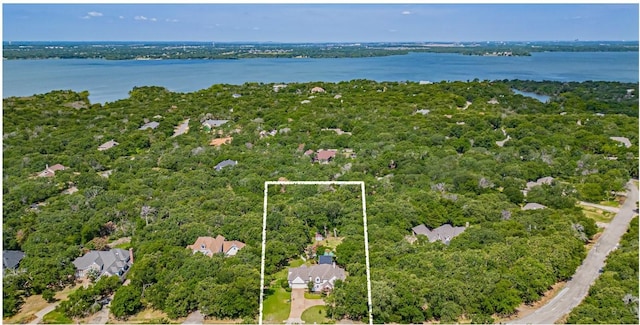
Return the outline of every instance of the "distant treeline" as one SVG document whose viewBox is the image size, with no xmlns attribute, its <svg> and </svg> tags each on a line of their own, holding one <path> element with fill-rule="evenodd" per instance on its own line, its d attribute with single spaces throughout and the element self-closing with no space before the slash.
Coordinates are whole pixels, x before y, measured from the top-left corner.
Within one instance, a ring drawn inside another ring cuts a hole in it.
<svg viewBox="0 0 640 325">
<path fill-rule="evenodd" d="M 497 42 L 475 43 L 313 43 L 307 44 L 277 43 L 226 43 L 200 42 L 150 42 L 144 43 L 122 42 L 3 42 L 3 59 L 96 59 L 119 60 L 146 59 L 230 59 L 253 58 L 349 58 L 403 55 L 412 52 L 453 53 L 468 55 L 507 56 L 527 56 L 534 52 L 601 52 L 638 51 L 638 42 Z"/>
</svg>

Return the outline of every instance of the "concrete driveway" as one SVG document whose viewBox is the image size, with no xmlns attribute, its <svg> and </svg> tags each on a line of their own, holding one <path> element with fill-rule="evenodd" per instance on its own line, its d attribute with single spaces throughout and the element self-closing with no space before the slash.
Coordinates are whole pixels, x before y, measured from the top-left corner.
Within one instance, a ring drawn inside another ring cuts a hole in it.
<svg viewBox="0 0 640 325">
<path fill-rule="evenodd" d="M 110 313 L 109 305 L 105 305 L 102 309 L 93 315 L 88 321 L 89 324 L 105 324 L 108 322 L 109 318 L 109 311 Z"/>
<path fill-rule="evenodd" d="M 599 271 L 605 264 L 605 260 L 607 256 L 619 242 L 622 236 L 626 231 L 632 218 L 635 216 L 636 203 L 638 202 L 638 190 L 633 182 L 630 180 L 627 184 L 627 198 L 618 213 L 604 231 L 583 262 L 577 269 L 572 278 L 558 294 L 544 306 L 532 313 L 520 319 L 509 322 L 513 324 L 553 324 L 562 318 L 581 302 L 586 296 L 590 287 L 600 275 Z"/>
<path fill-rule="evenodd" d="M 204 315 L 198 310 L 197 310 L 192 313 L 189 314 L 186 319 L 182 324 L 203 324 L 204 320 Z"/>
<path fill-rule="evenodd" d="M 56 303 L 49 304 L 48 306 L 41 310 L 35 313 L 36 319 L 35 319 L 28 324 L 39 324 L 42 320 L 43 316 L 52 311 L 58 306 L 60 302 L 56 302 Z"/>
<path fill-rule="evenodd" d="M 313 306 L 322 305 L 326 305 L 322 299 L 307 299 L 303 296 L 306 289 L 299 289 L 293 288 L 291 294 L 291 309 L 289 317 L 286 322 L 286 324 L 302 324 L 301 316 L 304 310 Z"/>
</svg>

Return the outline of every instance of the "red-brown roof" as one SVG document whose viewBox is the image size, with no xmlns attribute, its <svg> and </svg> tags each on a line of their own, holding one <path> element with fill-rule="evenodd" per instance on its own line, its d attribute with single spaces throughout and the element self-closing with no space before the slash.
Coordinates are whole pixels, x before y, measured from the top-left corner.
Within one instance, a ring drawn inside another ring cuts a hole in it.
<svg viewBox="0 0 640 325">
<path fill-rule="evenodd" d="M 54 165 L 49 167 L 50 170 L 55 171 L 64 170 L 66 167 L 60 164 L 56 164 Z"/>
<path fill-rule="evenodd" d="M 239 241 L 224 241 L 222 250 L 225 254 L 229 252 L 230 249 L 234 246 L 235 246 L 239 249 L 238 250 L 242 249 L 245 245 L 245 244 Z"/>
<path fill-rule="evenodd" d="M 211 139 L 210 145 L 213 146 L 220 146 L 224 144 L 230 144 L 233 138 L 231 137 L 226 137 L 224 138 L 216 138 L 212 140 Z"/>
<path fill-rule="evenodd" d="M 244 248 L 245 244 L 239 241 L 226 241 L 224 236 L 219 235 L 215 238 L 209 236 L 203 237 L 198 237 L 193 245 L 188 245 L 187 247 L 195 252 L 199 251 L 210 257 L 214 254 L 219 253 L 227 253 L 234 245 L 239 249 L 237 250 Z"/>
<path fill-rule="evenodd" d="M 335 158 L 337 151 L 335 150 L 319 150 L 316 155 L 316 159 L 322 161 L 327 161 L 330 159 Z"/>
<path fill-rule="evenodd" d="M 195 251 L 199 251 L 203 252 L 206 256 L 211 256 L 215 253 L 221 252 L 222 250 L 223 243 L 225 239 L 223 236 L 219 235 L 215 238 L 211 237 L 198 237 L 196 241 L 193 245 L 189 245 L 186 247 Z"/>
</svg>

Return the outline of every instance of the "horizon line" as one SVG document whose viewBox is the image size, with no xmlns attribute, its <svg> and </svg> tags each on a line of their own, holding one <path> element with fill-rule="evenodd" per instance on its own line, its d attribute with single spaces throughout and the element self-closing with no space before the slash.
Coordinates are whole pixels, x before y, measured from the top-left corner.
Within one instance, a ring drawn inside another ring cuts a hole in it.
<svg viewBox="0 0 640 325">
<path fill-rule="evenodd" d="M 425 40 L 419 41 L 415 40 L 395 41 L 309 41 L 279 41 L 275 40 L 263 41 L 240 40 L 236 41 L 196 40 L 3 40 L 2 43 L 11 42 L 97 42 L 125 42 L 129 43 L 138 42 L 151 42 L 153 43 L 168 42 L 215 43 L 268 43 L 291 44 L 318 44 L 329 43 L 350 44 L 359 43 L 357 44 L 380 43 L 465 43 L 480 43 L 497 42 L 501 43 L 510 42 L 519 42 L 523 43 L 540 42 L 573 42 L 577 43 L 582 42 L 640 42 L 640 40 L 623 40 L 617 39 L 583 40 L 575 39 L 573 40 L 485 40 L 465 41 L 443 40 Z"/>
</svg>

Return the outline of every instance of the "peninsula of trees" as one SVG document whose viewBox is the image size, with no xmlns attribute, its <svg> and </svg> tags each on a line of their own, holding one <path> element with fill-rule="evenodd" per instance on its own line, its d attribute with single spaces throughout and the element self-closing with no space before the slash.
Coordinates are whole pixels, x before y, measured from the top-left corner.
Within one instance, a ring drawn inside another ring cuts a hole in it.
<svg viewBox="0 0 640 325">
<path fill-rule="evenodd" d="M 638 42 L 615 42 L 461 42 L 440 43 L 436 42 L 405 43 L 236 43 L 196 42 L 34 42 L 4 41 L 3 46 L 3 59 L 84 59 L 88 58 L 114 60 L 207 59 L 277 58 L 349 58 L 403 55 L 411 52 L 454 53 L 468 55 L 501 56 L 527 56 L 534 52 L 589 52 L 638 51 Z"/>
</svg>

